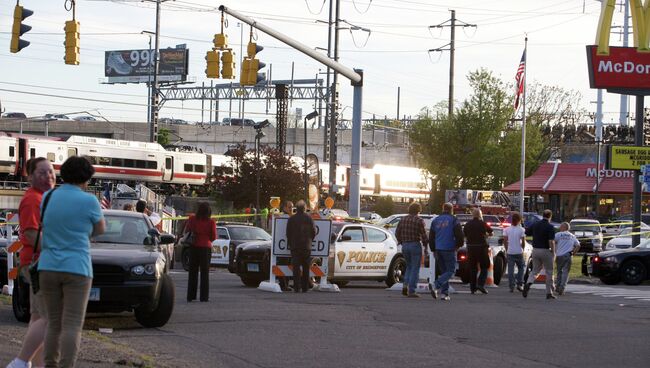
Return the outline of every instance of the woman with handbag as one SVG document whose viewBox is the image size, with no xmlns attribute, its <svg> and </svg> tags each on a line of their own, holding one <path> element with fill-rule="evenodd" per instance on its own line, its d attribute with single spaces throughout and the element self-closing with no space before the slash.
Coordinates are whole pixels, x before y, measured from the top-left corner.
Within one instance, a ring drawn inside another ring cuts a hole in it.
<svg viewBox="0 0 650 368">
<path fill-rule="evenodd" d="M 207 302 L 209 299 L 209 272 L 211 256 L 212 243 L 216 238 L 216 222 L 210 218 L 211 214 L 211 210 L 207 202 L 199 202 L 195 216 L 190 216 L 185 226 L 184 233 L 184 242 L 188 243 L 190 252 L 188 285 L 187 290 L 187 301 L 190 302 L 196 299 L 198 278 L 199 270 L 201 274 L 200 295 L 200 302 Z"/>
<path fill-rule="evenodd" d="M 85 192 L 89 181 L 95 172 L 93 167 L 85 157 L 71 156 L 63 164 L 60 171 L 64 184 L 58 188 L 45 194 L 42 212 L 42 250 L 38 265 L 40 287 L 47 313 L 48 323 L 44 347 L 46 367 L 74 367 L 81 338 L 81 331 L 85 316 L 93 275 L 90 253 L 90 237 L 102 234 L 105 229 L 103 215 L 97 198 L 93 195 Z M 49 200 L 46 208 L 45 200 Z"/>
</svg>

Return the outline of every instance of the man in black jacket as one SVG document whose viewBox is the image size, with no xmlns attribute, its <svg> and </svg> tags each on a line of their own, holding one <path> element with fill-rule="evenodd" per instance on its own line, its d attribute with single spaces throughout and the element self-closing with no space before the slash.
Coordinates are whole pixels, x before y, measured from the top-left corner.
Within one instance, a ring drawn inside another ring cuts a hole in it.
<svg viewBox="0 0 650 368">
<path fill-rule="evenodd" d="M 488 293 L 485 288 L 485 284 L 487 277 L 487 272 L 490 265 L 490 261 L 488 253 L 489 247 L 487 239 L 493 232 L 492 228 L 483 221 L 482 212 L 478 207 L 472 211 L 473 219 L 466 223 L 463 230 L 466 238 L 468 259 L 468 265 L 470 273 L 470 290 L 473 295 L 477 290 L 484 294 Z M 480 265 L 480 273 L 477 281 L 477 265 Z"/>
<path fill-rule="evenodd" d="M 296 213 L 289 218 L 287 225 L 287 240 L 288 246 L 291 252 L 294 283 L 294 292 L 307 292 L 309 289 L 309 265 L 312 242 L 316 234 L 314 223 L 311 217 L 305 213 L 305 201 L 301 200 L 296 203 Z"/>
</svg>

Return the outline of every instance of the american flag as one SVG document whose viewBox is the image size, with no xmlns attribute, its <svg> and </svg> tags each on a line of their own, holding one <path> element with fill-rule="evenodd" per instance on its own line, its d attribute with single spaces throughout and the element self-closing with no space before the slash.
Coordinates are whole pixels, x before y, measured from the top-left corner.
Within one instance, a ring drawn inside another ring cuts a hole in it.
<svg viewBox="0 0 650 368">
<path fill-rule="evenodd" d="M 518 68 L 515 78 L 516 82 L 516 93 L 514 107 L 515 111 L 517 111 L 519 104 L 520 98 L 524 91 L 525 81 L 525 73 L 526 53 L 526 49 L 524 49 Z"/>
<path fill-rule="evenodd" d="M 104 188 L 100 202 L 100 205 L 102 209 L 110 209 L 111 207 L 111 201 L 110 184 L 106 183 L 108 184 L 104 184 Z"/>
</svg>

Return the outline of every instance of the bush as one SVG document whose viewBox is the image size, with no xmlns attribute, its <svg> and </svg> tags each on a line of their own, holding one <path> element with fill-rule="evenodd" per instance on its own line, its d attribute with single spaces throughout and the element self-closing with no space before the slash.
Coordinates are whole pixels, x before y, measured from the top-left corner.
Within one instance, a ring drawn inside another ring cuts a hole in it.
<svg viewBox="0 0 650 368">
<path fill-rule="evenodd" d="M 381 217 L 387 217 L 393 214 L 395 209 L 395 205 L 391 196 L 387 196 L 378 198 L 374 207 L 374 212 L 378 213 Z"/>
</svg>

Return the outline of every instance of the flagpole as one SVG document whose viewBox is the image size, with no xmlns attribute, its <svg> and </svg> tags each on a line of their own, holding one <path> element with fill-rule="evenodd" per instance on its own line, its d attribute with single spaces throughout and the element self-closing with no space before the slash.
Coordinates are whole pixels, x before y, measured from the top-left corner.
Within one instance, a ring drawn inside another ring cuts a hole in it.
<svg viewBox="0 0 650 368">
<path fill-rule="evenodd" d="M 527 35 L 525 38 L 525 47 L 524 52 L 525 58 L 523 81 L 523 89 L 522 112 L 522 128 L 521 157 L 520 180 L 520 212 L 523 216 L 524 209 L 525 179 L 525 164 L 526 158 L 525 154 L 526 138 L 526 87 L 527 57 Z"/>
</svg>

